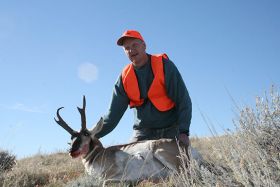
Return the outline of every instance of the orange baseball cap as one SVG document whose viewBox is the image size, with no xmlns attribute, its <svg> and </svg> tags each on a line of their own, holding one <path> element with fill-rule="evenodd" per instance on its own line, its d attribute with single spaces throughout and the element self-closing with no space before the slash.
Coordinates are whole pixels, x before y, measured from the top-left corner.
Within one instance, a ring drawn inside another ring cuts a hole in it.
<svg viewBox="0 0 280 187">
<path fill-rule="evenodd" d="M 142 40 L 144 43 L 144 40 L 140 33 L 138 31 L 134 30 L 126 30 L 118 40 L 117 43 L 117 45 L 122 46 L 123 44 L 123 40 L 126 38 L 134 38 Z"/>
</svg>

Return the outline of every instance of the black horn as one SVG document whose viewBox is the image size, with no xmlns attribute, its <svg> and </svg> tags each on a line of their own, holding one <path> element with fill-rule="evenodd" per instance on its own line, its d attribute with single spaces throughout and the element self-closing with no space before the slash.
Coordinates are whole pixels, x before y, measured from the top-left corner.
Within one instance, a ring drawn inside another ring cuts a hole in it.
<svg viewBox="0 0 280 187">
<path fill-rule="evenodd" d="M 85 113 L 86 101 L 85 96 L 83 96 L 83 108 L 77 107 L 79 112 L 80 112 L 81 118 L 81 127 L 82 129 L 86 129 L 86 117 Z"/>
<path fill-rule="evenodd" d="M 73 136 L 78 133 L 75 131 L 70 127 L 69 126 L 62 118 L 59 113 L 59 111 L 63 108 L 65 107 L 61 107 L 57 109 L 57 115 L 58 121 L 55 117 L 54 119 L 56 122 L 57 123 L 68 132 Z"/>
</svg>

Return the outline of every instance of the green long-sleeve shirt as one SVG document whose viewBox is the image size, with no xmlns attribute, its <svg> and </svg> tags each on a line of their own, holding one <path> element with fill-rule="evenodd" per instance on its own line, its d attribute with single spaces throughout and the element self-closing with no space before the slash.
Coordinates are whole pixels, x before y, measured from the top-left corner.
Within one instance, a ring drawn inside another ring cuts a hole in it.
<svg viewBox="0 0 280 187">
<path fill-rule="evenodd" d="M 167 94 L 175 103 L 175 107 L 170 110 L 163 112 L 156 109 L 156 108 L 147 97 L 147 94 L 154 77 L 151 67 L 151 57 L 149 54 L 149 62 L 140 68 L 134 68 L 138 81 L 140 92 L 140 96 L 146 100 L 144 104 L 138 107 L 133 108 L 134 114 L 134 120 L 133 129 L 149 128 L 156 129 L 161 128 L 165 128 L 176 123 L 178 124 L 180 133 L 189 133 L 189 127 L 191 122 L 192 112 L 192 105 L 190 97 L 184 82 L 178 70 L 172 61 L 167 59 L 163 59 L 164 66 L 165 82 Z M 125 112 L 129 104 L 129 100 L 123 86 L 122 81 L 121 74 L 114 86 L 113 94 L 111 102 L 108 113 L 103 117 L 104 123 L 102 130 L 95 136 L 100 138 L 106 135 L 112 131 L 117 125 Z"/>
</svg>

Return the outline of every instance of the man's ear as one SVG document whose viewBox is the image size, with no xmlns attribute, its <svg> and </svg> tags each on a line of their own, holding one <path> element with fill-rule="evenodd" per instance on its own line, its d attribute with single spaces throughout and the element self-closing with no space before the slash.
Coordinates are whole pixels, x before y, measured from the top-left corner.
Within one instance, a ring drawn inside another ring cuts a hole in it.
<svg viewBox="0 0 280 187">
<path fill-rule="evenodd" d="M 146 44 L 143 40 L 143 44 L 146 51 Z"/>
</svg>

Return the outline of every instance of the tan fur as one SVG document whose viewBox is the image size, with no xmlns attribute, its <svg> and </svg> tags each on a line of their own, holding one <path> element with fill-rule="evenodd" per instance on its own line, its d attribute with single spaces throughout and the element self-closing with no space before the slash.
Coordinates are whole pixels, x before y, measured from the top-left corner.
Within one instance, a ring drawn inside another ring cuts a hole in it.
<svg viewBox="0 0 280 187">
<path fill-rule="evenodd" d="M 178 146 L 176 140 L 166 139 L 161 139 L 159 140 L 149 140 L 132 143 L 128 144 L 113 146 L 107 148 L 103 148 L 95 157 L 94 160 L 86 159 L 82 160 L 88 173 L 88 174 L 102 177 L 106 179 L 110 179 L 122 181 L 137 181 L 146 179 L 155 180 L 169 176 L 172 172 L 179 172 L 180 160 L 179 158 L 180 154 Z"/>
<path fill-rule="evenodd" d="M 128 144 L 118 145 L 104 148 L 101 142 L 94 136 L 103 128 L 103 121 L 102 117 L 95 127 L 90 130 L 86 128 L 85 110 L 86 102 L 84 95 L 83 100 L 83 107 L 78 109 L 81 115 L 82 127 L 79 132 L 73 130 L 62 118 L 58 112 L 64 107 L 62 107 L 57 110 L 57 119 L 54 120 L 68 132 L 72 135 L 72 139 L 71 148 L 69 152 L 72 157 L 75 158 L 82 156 L 84 165 L 87 173 L 91 175 L 112 181 L 125 181 L 134 182 L 148 179 L 154 181 L 168 177 L 171 174 L 179 171 L 181 161 L 180 154 L 181 151 L 176 141 L 170 139 L 148 140 L 136 142 Z M 195 158 L 199 159 L 200 154 L 195 149 L 191 148 L 191 152 L 196 151 Z"/>
</svg>

